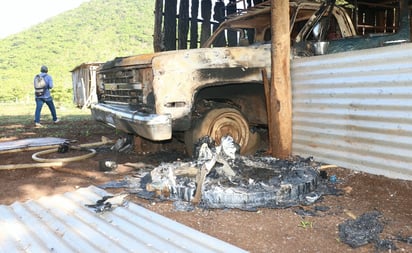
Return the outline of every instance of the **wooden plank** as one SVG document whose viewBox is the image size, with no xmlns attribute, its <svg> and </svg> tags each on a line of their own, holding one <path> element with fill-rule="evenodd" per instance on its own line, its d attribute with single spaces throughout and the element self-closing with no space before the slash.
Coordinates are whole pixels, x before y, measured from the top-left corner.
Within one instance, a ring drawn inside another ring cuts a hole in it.
<svg viewBox="0 0 412 253">
<path fill-rule="evenodd" d="M 272 121 L 273 119 L 271 111 L 271 105 L 270 101 L 271 101 L 270 97 L 271 93 L 271 84 L 267 77 L 267 73 L 266 69 L 262 69 L 262 78 L 264 86 L 265 96 L 266 105 L 268 124 L 268 135 L 272 137 L 272 133 L 273 129 L 272 129 L 274 126 Z M 273 151 L 272 150 L 271 140 L 268 146 L 267 154 L 272 155 Z"/>
<path fill-rule="evenodd" d="M 162 51 L 162 38 L 161 34 L 162 30 L 163 4 L 163 0 L 156 0 L 155 5 L 155 12 L 154 31 L 154 35 L 153 42 L 154 52 L 158 52 Z"/>
<path fill-rule="evenodd" d="M 211 17 L 212 1 L 210 0 L 202 0 L 201 3 L 201 14 L 203 21 L 201 27 L 201 32 L 200 45 L 204 45 L 202 44 L 210 37 L 211 33 L 211 23 L 210 21 Z"/>
<path fill-rule="evenodd" d="M 179 12 L 178 27 L 178 49 L 187 49 L 187 42 L 189 26 L 189 0 L 180 0 Z"/>
<path fill-rule="evenodd" d="M 199 47 L 198 46 L 198 30 L 197 21 L 199 5 L 199 0 L 192 0 L 191 3 L 191 18 L 192 16 L 190 23 L 190 47 L 191 49 Z"/>
<path fill-rule="evenodd" d="M 164 19 L 164 41 L 165 51 L 177 50 L 176 49 L 176 27 L 177 5 L 177 0 L 167 0 L 166 2 L 165 0 L 164 11 L 165 12 Z"/>
<path fill-rule="evenodd" d="M 292 145 L 292 114 L 290 70 L 290 54 L 289 9 L 289 0 L 271 0 L 271 15 L 272 49 L 271 84 L 270 95 L 271 117 L 274 117 L 268 122 L 272 122 L 271 130 L 271 136 L 269 136 L 270 143 L 273 156 L 284 159 L 291 155 Z"/>
</svg>

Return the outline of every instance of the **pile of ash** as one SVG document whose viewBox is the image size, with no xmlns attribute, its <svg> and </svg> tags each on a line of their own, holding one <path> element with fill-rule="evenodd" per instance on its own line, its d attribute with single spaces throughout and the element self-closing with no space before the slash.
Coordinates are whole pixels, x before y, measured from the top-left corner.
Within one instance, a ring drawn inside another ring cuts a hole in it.
<svg viewBox="0 0 412 253">
<path fill-rule="evenodd" d="M 171 163 L 164 163 L 150 171 L 150 178 L 145 187 L 147 191 L 154 192 L 157 198 L 194 202 L 198 188 L 201 192 L 199 205 L 206 208 L 236 208 L 244 210 L 252 210 L 259 207 L 277 208 L 312 203 L 320 197 L 321 193 L 316 192 L 319 178 L 318 168 L 311 166 L 310 159 L 296 158 L 288 160 L 282 160 L 271 157 L 257 156 L 246 157 L 238 155 L 238 147 L 230 136 L 223 138 L 220 146 L 215 146 L 209 138 L 205 138 L 199 142 L 195 161 L 178 161 Z"/>
</svg>

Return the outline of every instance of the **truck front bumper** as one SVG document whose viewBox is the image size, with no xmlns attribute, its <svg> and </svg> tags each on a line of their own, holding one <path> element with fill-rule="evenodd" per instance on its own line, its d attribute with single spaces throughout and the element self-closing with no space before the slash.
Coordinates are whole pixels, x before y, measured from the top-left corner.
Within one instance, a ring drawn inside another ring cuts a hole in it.
<svg viewBox="0 0 412 253">
<path fill-rule="evenodd" d="M 130 110 L 128 106 L 122 105 L 104 104 L 98 103 L 100 104 L 92 104 L 91 109 L 92 115 L 96 121 L 102 122 L 121 131 L 128 133 L 136 134 L 147 139 L 155 141 L 159 141 L 171 139 L 172 135 L 172 120 L 170 115 L 165 115 L 149 114 Z"/>
</svg>

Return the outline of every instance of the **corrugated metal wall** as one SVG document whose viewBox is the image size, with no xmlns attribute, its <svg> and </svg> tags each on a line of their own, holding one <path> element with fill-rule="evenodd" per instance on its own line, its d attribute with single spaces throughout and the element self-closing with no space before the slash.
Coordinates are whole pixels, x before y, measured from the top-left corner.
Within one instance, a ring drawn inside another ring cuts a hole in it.
<svg viewBox="0 0 412 253">
<path fill-rule="evenodd" d="M 306 58 L 292 60 L 291 70 L 293 102 L 293 154 L 305 156 L 313 156 L 316 160 L 374 174 L 384 175 L 388 177 L 412 180 L 412 44 L 407 44 Z"/>
</svg>

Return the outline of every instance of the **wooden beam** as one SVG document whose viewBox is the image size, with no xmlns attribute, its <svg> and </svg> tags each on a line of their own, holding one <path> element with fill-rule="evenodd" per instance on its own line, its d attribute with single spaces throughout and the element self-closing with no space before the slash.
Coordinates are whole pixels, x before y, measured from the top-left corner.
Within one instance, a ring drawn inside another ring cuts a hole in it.
<svg viewBox="0 0 412 253">
<path fill-rule="evenodd" d="M 273 127 L 274 127 L 272 114 L 271 111 L 272 110 L 271 105 L 271 98 L 270 100 L 271 92 L 271 84 L 269 80 L 268 80 L 266 68 L 262 69 L 262 80 L 264 85 L 265 97 L 266 104 L 268 131 L 268 136 L 272 136 Z M 269 138 L 269 143 L 267 152 L 268 156 L 273 154 L 272 147 L 272 143 Z"/>
<path fill-rule="evenodd" d="M 272 63 L 271 72 L 271 82 L 270 97 L 271 115 L 272 119 L 267 122 L 273 122 L 271 134 L 269 137 L 271 147 L 272 155 L 276 157 L 284 159 L 291 155 L 292 147 L 292 112 L 290 70 L 290 48 L 289 13 L 289 0 L 271 0 L 271 16 L 272 50 L 271 59 Z"/>
<path fill-rule="evenodd" d="M 177 0 L 167 0 L 166 2 L 165 0 L 164 10 L 165 14 L 164 15 L 164 21 L 163 25 L 164 29 L 164 38 L 163 43 L 164 41 L 165 51 L 177 50 L 176 49 L 176 26 L 177 4 Z"/>
<path fill-rule="evenodd" d="M 201 30 L 200 45 L 204 45 L 202 44 L 210 37 L 211 33 L 211 21 L 210 23 L 211 15 L 212 1 L 210 0 L 202 0 L 201 3 L 201 14 L 203 21 L 201 26 Z"/>
<path fill-rule="evenodd" d="M 155 9 L 154 14 L 155 18 L 154 23 L 154 29 L 153 42 L 154 52 L 158 52 L 162 51 L 162 27 L 163 7 L 163 0 L 156 0 L 155 5 Z"/>
<path fill-rule="evenodd" d="M 189 26 L 189 0 L 180 0 L 178 26 L 178 49 L 187 49 L 187 42 Z"/>
<path fill-rule="evenodd" d="M 191 0 L 191 18 L 192 16 L 190 23 L 190 47 L 191 49 L 199 47 L 198 46 L 198 25 L 197 21 L 199 5 L 199 0 Z"/>
</svg>

